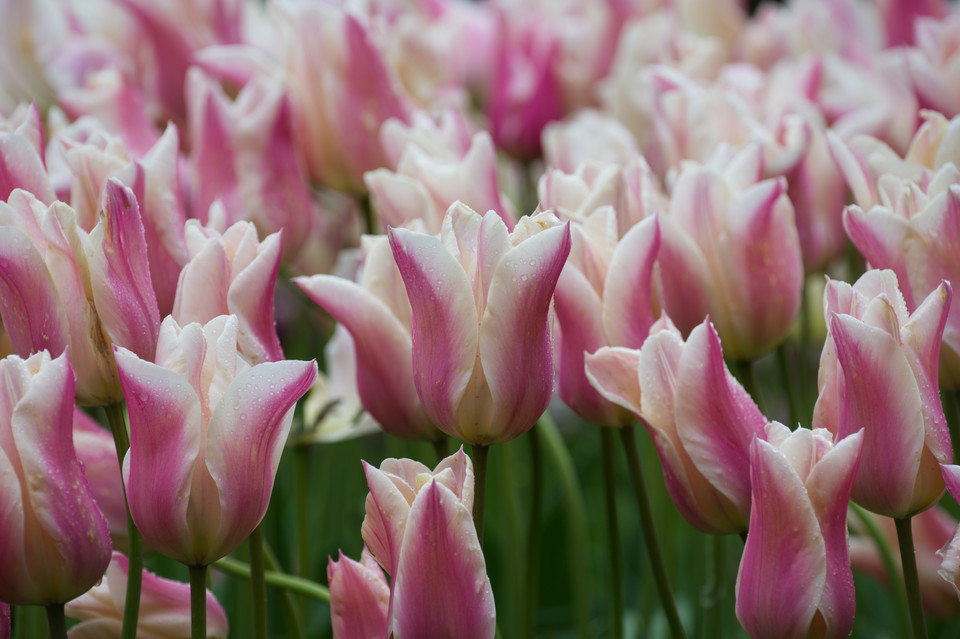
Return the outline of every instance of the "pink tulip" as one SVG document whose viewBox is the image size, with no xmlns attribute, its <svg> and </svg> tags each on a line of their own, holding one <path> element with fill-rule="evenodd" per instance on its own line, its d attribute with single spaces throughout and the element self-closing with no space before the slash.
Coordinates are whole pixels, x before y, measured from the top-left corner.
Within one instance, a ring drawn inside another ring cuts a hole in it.
<svg viewBox="0 0 960 639">
<path fill-rule="evenodd" d="M 40 352 L 25 360 L 12 356 L 0 361 L 0 380 L 5 391 L 0 397 L 0 554 L 0 601 L 18 605 L 44 605 L 64 603 L 93 586 L 100 578 L 109 562 L 110 542 L 108 526 L 94 500 L 74 449 L 72 436 L 73 418 L 74 377 L 66 354 L 52 360 L 47 352 Z"/>
<path fill-rule="evenodd" d="M 455 148 L 428 148 L 412 140 L 403 148 L 395 170 L 379 169 L 364 174 L 364 181 L 371 193 L 382 226 L 402 226 L 413 219 L 422 218 L 431 233 L 439 232 L 445 212 L 457 199 L 478 211 L 495 210 L 502 213 L 505 222 L 512 227 L 516 216 L 508 199 L 501 193 L 497 175 L 498 171 L 496 150 L 488 133 L 482 131 L 472 135 L 465 151 Z M 391 119 L 391 127 L 384 126 L 381 135 L 385 148 L 397 144 L 400 124 Z"/>
<path fill-rule="evenodd" d="M 631 411 L 610 402 L 591 386 L 585 372 L 584 356 L 606 346 L 640 347 L 655 325 L 655 296 L 651 286 L 660 238 L 656 219 L 651 217 L 635 225 L 617 242 L 617 224 L 613 208 L 605 207 L 596 211 L 581 224 L 571 224 L 572 249 L 557 284 L 553 300 L 558 326 L 555 332 L 557 379 L 557 391 L 560 398 L 580 416 L 596 424 L 608 426 L 629 426 L 636 421 Z"/>
<path fill-rule="evenodd" d="M 321 3 L 284 6 L 282 30 L 286 49 L 283 55 L 289 77 L 296 136 L 294 140 L 313 180 L 334 188 L 358 191 L 363 189 L 362 177 L 365 172 L 386 165 L 384 151 L 377 135 L 382 124 L 390 118 L 409 120 L 410 99 L 403 90 L 393 70 L 385 64 L 384 55 L 374 38 L 372 21 L 346 8 Z"/>
<path fill-rule="evenodd" d="M 579 173 L 581 164 L 588 163 L 611 164 L 622 166 L 641 161 L 645 164 L 633 135 L 622 123 L 613 117 L 602 112 L 584 108 L 563 121 L 551 123 L 545 126 L 542 137 L 545 164 L 552 169 L 558 169 L 568 174 Z"/>
<path fill-rule="evenodd" d="M 185 236 L 190 259 L 181 271 L 172 316 L 182 326 L 194 322 L 205 324 L 219 315 L 236 314 L 240 327 L 238 342 L 241 354 L 252 364 L 284 359 L 274 321 L 274 291 L 281 259 L 281 236 L 278 231 L 259 242 L 256 228 L 249 222 L 237 222 L 223 233 L 203 227 L 195 220 L 189 220 L 185 228 Z"/>
<path fill-rule="evenodd" d="M 30 192 L 46 204 L 50 204 L 56 199 L 52 184 L 46 170 L 42 121 L 38 108 L 33 104 L 28 109 L 21 108 L 5 122 L 0 122 L 0 200 L 6 200 L 14 189 L 19 188 Z"/>
<path fill-rule="evenodd" d="M 29 193 L 15 190 L 6 204 L 0 203 L 0 304 L 0 314 L 15 351 L 22 356 L 44 349 L 60 354 L 69 346 L 78 381 L 77 396 L 78 403 L 100 405 L 119 401 L 122 397 L 111 349 L 111 342 L 133 350 L 142 357 L 153 358 L 159 319 L 145 252 L 145 240 L 136 202 L 131 191 L 111 178 L 104 191 L 104 216 L 88 237 L 77 227 L 75 211 L 59 201 L 47 208 Z"/>
<path fill-rule="evenodd" d="M 723 342 L 727 357 L 740 360 L 756 358 L 773 348 L 784 338 L 799 309 L 803 279 L 803 266 L 799 239 L 792 206 L 786 195 L 786 181 L 782 179 L 761 180 L 763 163 L 759 147 L 753 146 L 728 157 L 729 163 L 721 167 L 717 162 L 726 154 L 719 153 L 710 166 L 687 165 L 677 179 L 672 192 L 669 213 L 659 217 L 662 243 L 658 260 L 665 311 L 685 335 L 709 314 Z"/>
<path fill-rule="evenodd" d="M 110 431 L 103 427 L 79 407 L 75 407 L 73 421 L 73 440 L 78 460 L 82 464 L 90 487 L 90 491 L 107 522 L 115 551 L 127 549 L 128 534 L 126 504 L 122 479 L 114 440 Z"/>
<path fill-rule="evenodd" d="M 218 81 L 195 67 L 187 75 L 187 92 L 190 120 L 191 158 L 194 169 L 192 206 L 196 216 L 210 226 L 210 206 L 218 199 L 222 201 L 227 219 L 218 221 L 221 230 L 240 220 L 252 221 L 263 236 L 284 229 L 284 251 L 287 258 L 294 257 L 309 234 L 313 209 L 317 206 L 312 197 L 303 165 L 297 154 L 297 137 L 290 95 L 280 81 L 265 74 L 255 75 L 232 100 Z"/>
<path fill-rule="evenodd" d="M 841 439 L 863 429 L 863 459 L 853 486 L 853 500 L 872 512 L 900 519 L 917 513 L 935 504 L 945 490 L 939 464 L 952 462 L 953 453 L 936 382 L 941 339 L 950 304 L 951 288 L 945 281 L 910 315 L 893 271 L 869 271 L 853 285 L 829 280 L 824 296 L 824 310 L 829 332 L 821 358 L 818 382 L 820 392 L 813 419 L 814 428 L 825 428 Z"/>
<path fill-rule="evenodd" d="M 365 548 L 359 562 L 346 557 L 341 551 L 338 561 L 329 560 L 327 572 L 330 594 L 330 612 L 334 637 L 338 639 L 372 639 L 388 636 L 388 618 L 390 590 L 382 570 L 370 553 Z"/>
<path fill-rule="evenodd" d="M 805 639 L 813 636 L 828 639 L 847 637 L 852 630 L 855 612 L 854 585 L 848 557 L 846 510 L 861 451 L 862 433 L 857 433 L 835 442 L 828 431 L 799 428 L 791 433 L 784 425 L 773 423 L 767 427 L 767 441 L 755 438 L 750 451 L 751 499 L 750 525 L 736 582 L 736 615 L 744 628 L 752 638 Z"/>
<path fill-rule="evenodd" d="M 328 312 L 349 331 L 353 341 L 356 363 L 356 382 L 358 395 L 364 408 L 384 430 L 399 437 L 435 440 L 442 436 L 425 411 L 414 383 L 410 304 L 403 288 L 403 283 L 386 238 L 365 236 L 363 243 L 364 260 L 361 281 L 357 283 L 331 275 L 316 275 L 309 278 L 299 277 L 293 280 L 312 300 Z"/>
<path fill-rule="evenodd" d="M 115 551 L 102 581 L 83 595 L 67 603 L 66 615 L 82 621 L 69 630 L 68 639 L 120 639 L 129 568 L 127 556 Z M 191 632 L 190 589 L 189 584 L 162 578 L 144 570 L 142 576 L 140 605 L 136 636 L 140 639 L 189 639 Z M 207 638 L 212 639 L 225 639 L 228 635 L 228 621 L 224 611 L 212 593 L 207 591 L 206 600 Z"/>
<path fill-rule="evenodd" d="M 749 449 L 754 438 L 763 438 L 767 421 L 749 395 L 725 367 L 719 338 L 712 324 L 705 321 L 693 330 L 685 344 L 676 328 L 671 327 L 649 335 L 640 350 L 605 347 L 586 357 L 586 373 L 591 383 L 607 400 L 625 408 L 643 420 L 657 450 L 663 469 L 667 489 L 677 508 L 687 521 L 700 530 L 711 533 L 740 532 L 746 530 L 750 509 Z"/>
<path fill-rule="evenodd" d="M 443 432 L 474 444 L 487 445 L 515 438 L 530 429 L 545 410 L 553 391 L 553 360 L 547 313 L 557 280 L 570 250 L 570 230 L 550 213 L 522 218 L 511 235 L 500 217 L 492 211 L 483 216 L 457 202 L 447 212 L 440 238 L 404 229 L 391 229 L 388 236 L 412 306 L 413 369 L 415 384 L 426 413 Z"/>
<path fill-rule="evenodd" d="M 182 328 L 169 316 L 161 326 L 155 365 L 120 347 L 115 350 L 130 421 L 130 450 L 124 460 L 123 472 L 131 515 L 148 545 L 189 566 L 207 565 L 232 551 L 246 539 L 265 514 L 281 454 L 292 421 L 294 404 L 311 387 L 317 371 L 315 362 L 284 361 L 250 365 L 238 353 L 239 323 L 235 316 L 221 316 L 204 325 L 190 324 Z"/>
<path fill-rule="evenodd" d="M 389 611 L 389 628 L 396 639 L 442 636 L 487 639 L 493 637 L 495 629 L 495 605 L 472 515 L 474 483 L 472 462 L 462 450 L 441 461 L 433 471 L 413 460 L 386 459 L 379 469 L 364 464 L 369 489 L 362 535 L 371 553 L 392 578 Z"/>
</svg>

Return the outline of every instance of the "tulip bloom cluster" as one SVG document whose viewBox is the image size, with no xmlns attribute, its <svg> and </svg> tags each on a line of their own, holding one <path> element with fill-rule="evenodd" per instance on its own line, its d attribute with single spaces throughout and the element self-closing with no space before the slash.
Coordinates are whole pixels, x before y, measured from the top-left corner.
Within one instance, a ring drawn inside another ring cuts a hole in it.
<svg viewBox="0 0 960 639">
<path fill-rule="evenodd" d="M 960 532 L 951 536 L 943 502 L 960 498 L 953 437 L 960 427 L 960 306 L 951 299 L 960 271 L 960 9 L 945 0 L 809 0 L 767 4 L 735 0 L 327 2 L 86 0 L 82 3 L 9 1 L 0 8 L 0 639 L 31 633 L 29 606 L 44 606 L 52 633 L 77 637 L 223 637 L 240 610 L 236 581 L 251 579 L 250 624 L 233 623 L 233 634 L 354 637 L 472 637 L 606 634 L 726 635 L 737 622 L 750 637 L 840 637 L 886 633 L 887 607 L 920 639 L 928 616 L 943 637 L 960 629 Z M 737 575 L 724 555 L 731 532 L 744 540 Z M 624 515 L 623 459 L 639 516 Z M 888 584 L 855 592 L 853 570 Z M 189 567 L 186 585 L 160 555 Z M 890 531 L 895 529 L 901 561 L 890 558 Z M 642 571 L 633 560 L 638 547 L 649 555 Z"/>
</svg>

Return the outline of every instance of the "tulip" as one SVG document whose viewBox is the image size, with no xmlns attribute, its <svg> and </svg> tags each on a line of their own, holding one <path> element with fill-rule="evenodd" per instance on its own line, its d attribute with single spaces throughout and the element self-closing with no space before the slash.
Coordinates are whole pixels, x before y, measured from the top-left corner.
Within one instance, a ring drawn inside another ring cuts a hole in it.
<svg viewBox="0 0 960 639">
<path fill-rule="evenodd" d="M 853 486 L 853 501 L 873 512 L 902 520 L 935 504 L 945 490 L 939 464 L 952 462 L 952 447 L 940 400 L 937 378 L 940 344 L 951 299 L 951 287 L 944 281 L 910 315 L 893 271 L 868 271 L 853 285 L 829 280 L 824 296 L 824 313 L 830 330 L 821 357 L 818 383 L 820 391 L 813 420 L 814 428 L 825 428 L 841 439 L 863 429 L 863 459 Z"/>
<path fill-rule="evenodd" d="M 592 385 L 608 400 L 630 411 L 642 420 L 655 445 L 663 469 L 667 490 L 679 511 L 690 524 L 709 534 L 746 531 L 750 507 L 749 450 L 754 437 L 763 438 L 767 421 L 749 395 L 725 367 L 719 338 L 712 324 L 705 321 L 693 330 L 685 344 L 676 328 L 671 327 L 649 335 L 640 350 L 606 346 L 586 358 L 586 373 Z"/>
<path fill-rule="evenodd" d="M 753 359 L 775 347 L 785 336 L 800 307 L 803 276 L 801 249 L 792 206 L 786 195 L 786 180 L 780 179 L 760 180 L 763 156 L 756 145 L 728 157 L 729 163 L 721 168 L 715 164 L 725 155 L 721 151 L 709 166 L 686 165 L 674 185 L 668 214 L 659 216 L 662 242 L 658 260 L 665 311 L 685 335 L 709 314 L 724 344 L 727 357 L 737 360 Z"/>
<path fill-rule="evenodd" d="M 104 190 L 104 216 L 88 237 L 77 227 L 75 211 L 59 201 L 47 208 L 29 193 L 15 190 L 6 204 L 0 203 L 0 303 L 0 314 L 15 351 L 22 356 L 44 349 L 60 354 L 69 346 L 78 381 L 77 396 L 78 403 L 100 405 L 119 402 L 121 393 L 111 349 L 111 342 L 133 350 L 143 357 L 153 358 L 159 316 L 145 254 L 145 241 L 136 203 L 130 190 L 111 179 Z"/>
<path fill-rule="evenodd" d="M 386 459 L 378 469 L 366 464 L 364 468 L 370 490 L 366 500 L 366 513 L 361 534 L 371 553 L 391 577 L 389 628 L 395 639 L 440 636 L 490 639 L 495 633 L 495 604 L 471 511 L 474 497 L 473 465 L 462 449 L 439 463 L 433 471 L 411 459 Z"/>
<path fill-rule="evenodd" d="M 82 621 L 70 629 L 68 639 L 120 639 L 129 568 L 127 556 L 115 551 L 101 583 L 79 597 L 66 604 L 66 615 Z M 145 570 L 142 577 L 140 608 L 136 635 L 138 639 L 190 639 L 191 617 L 189 584 L 161 578 Z M 212 639 L 225 639 L 228 635 L 228 621 L 224 611 L 212 593 L 208 591 L 206 597 L 207 638 Z"/>
<path fill-rule="evenodd" d="M 327 571 L 330 594 L 330 612 L 334 636 L 338 639 L 364 639 L 388 636 L 388 614 L 390 595 L 390 589 L 382 570 L 369 552 L 364 548 L 359 562 L 346 557 L 341 550 L 338 562 L 329 559 Z"/>
<path fill-rule="evenodd" d="M 316 362 L 283 361 L 249 365 L 238 353 L 239 323 L 235 316 L 220 316 L 203 325 L 193 323 L 182 328 L 171 318 L 164 319 L 158 341 L 156 363 L 143 360 L 124 348 L 115 349 L 130 420 L 130 450 L 123 462 L 123 473 L 131 515 L 149 546 L 189 566 L 205 566 L 235 549 L 247 538 L 265 514 L 280 457 L 292 421 L 294 404 L 309 388 L 316 376 Z"/>
<path fill-rule="evenodd" d="M 256 228 L 249 222 L 237 222 L 222 234 L 212 229 L 204 228 L 195 220 L 189 220 L 184 229 L 190 261 L 181 270 L 172 316 L 181 326 L 194 322 L 204 324 L 220 315 L 231 314 L 237 316 L 240 325 L 239 340 L 241 354 L 252 364 L 284 359 L 274 321 L 274 291 L 281 258 L 281 237 L 279 231 L 259 241 Z"/>
<path fill-rule="evenodd" d="M 784 425 L 773 423 L 767 427 L 767 440 L 756 438 L 750 448 L 751 498 L 750 525 L 736 582 L 736 615 L 744 628 L 752 638 L 804 639 L 814 637 L 825 639 L 848 637 L 852 629 L 855 611 L 855 591 L 849 562 L 845 512 L 860 456 L 863 437 L 859 432 L 836 442 L 828 431 L 801 429 L 791 432 Z"/>
<path fill-rule="evenodd" d="M 484 446 L 513 439 L 530 429 L 545 410 L 553 391 L 553 360 L 547 313 L 555 285 L 571 247 L 569 229 L 550 213 L 522 219 L 511 235 L 495 211 L 482 216 L 457 202 L 447 212 L 440 238 L 403 229 L 391 229 L 388 236 L 411 303 L 414 381 L 425 411 L 440 430 L 468 442 Z"/>
<path fill-rule="evenodd" d="M 111 547 L 107 524 L 95 502 L 75 451 L 72 436 L 73 418 L 74 378 L 66 354 L 52 360 L 47 352 L 40 352 L 25 360 L 13 355 L 0 361 L 0 380 L 5 391 L 0 396 L 0 548 L 0 600 L 14 605 L 45 605 L 62 604 L 89 589 L 99 580 L 108 565 Z"/>
<path fill-rule="evenodd" d="M 56 199 L 52 184 L 46 170 L 44 157 L 42 120 L 37 105 L 33 104 L 27 109 L 21 109 L 5 122 L 0 121 L 0 200 L 6 200 L 14 189 L 20 188 L 35 194 L 37 198 L 49 205 Z"/>
<path fill-rule="evenodd" d="M 405 295 L 401 278 L 386 238 L 365 236 L 363 242 L 363 271 L 359 284 L 333 275 L 316 275 L 309 278 L 299 277 L 293 280 L 312 300 L 326 310 L 349 331 L 353 340 L 356 363 L 356 387 L 362 406 L 387 432 L 403 438 L 438 440 L 442 436 L 425 412 L 414 383 L 413 352 L 410 323 L 410 303 Z"/>
</svg>

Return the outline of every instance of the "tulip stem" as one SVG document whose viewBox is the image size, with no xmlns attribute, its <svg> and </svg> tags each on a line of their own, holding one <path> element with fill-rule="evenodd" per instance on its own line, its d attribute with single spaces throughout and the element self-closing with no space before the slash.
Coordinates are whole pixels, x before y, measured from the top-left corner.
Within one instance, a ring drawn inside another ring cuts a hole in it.
<svg viewBox="0 0 960 639">
<path fill-rule="evenodd" d="M 719 534 L 709 535 L 710 541 L 708 548 L 708 553 L 711 561 L 707 564 L 707 582 L 701 592 L 700 601 L 705 613 L 705 636 L 714 639 L 722 636 L 722 604 L 726 594 L 726 579 L 727 575 L 726 562 L 726 536 Z"/>
<path fill-rule="evenodd" d="M 484 519 L 487 461 L 489 446 L 485 445 L 474 444 L 472 448 L 475 480 L 475 491 L 473 509 L 474 520 L 480 546 L 483 547 L 484 537 Z"/>
<path fill-rule="evenodd" d="M 686 639 L 686 634 L 680 619 L 663 559 L 660 544 L 654 523 L 652 511 L 642 470 L 640 464 L 639 455 L 633 426 L 620 429 L 621 437 L 637 502 L 641 525 L 656 587 L 674 639 Z"/>
<path fill-rule="evenodd" d="M 609 550 L 611 589 L 610 593 L 611 639 L 621 639 L 623 635 L 623 610 L 622 563 L 616 500 L 615 455 L 614 453 L 615 443 L 613 430 L 607 427 L 599 427 L 602 447 L 602 469 L 604 488 L 608 552 Z"/>
<path fill-rule="evenodd" d="M 310 448 L 308 443 L 293 444 L 293 452 L 295 471 L 295 489 L 296 511 L 297 543 L 296 560 L 294 568 L 294 573 L 299 576 L 306 576 L 310 566 L 309 554 L 310 548 L 310 542 L 307 495 L 309 482 Z"/>
<path fill-rule="evenodd" d="M 267 611 L 264 554 L 261 526 L 259 524 L 251 533 L 248 539 L 250 563 L 250 573 L 252 604 L 252 622 L 253 636 L 257 639 L 267 639 Z"/>
<path fill-rule="evenodd" d="M 901 573 L 894 559 L 892 551 L 886 537 L 879 528 L 869 512 L 851 501 L 848 506 L 857 517 L 865 528 L 877 547 L 879 555 L 888 579 L 890 590 L 895 600 L 900 628 L 900 636 L 909 637 L 910 615 L 905 595 Z"/>
<path fill-rule="evenodd" d="M 329 589 L 313 581 L 276 571 L 264 571 L 264 582 L 272 587 L 287 590 L 329 604 L 330 600 Z M 216 561 L 212 566 L 225 573 L 244 579 L 251 579 L 251 570 L 250 565 L 230 557 L 225 557 Z"/>
<path fill-rule="evenodd" d="M 570 566 L 569 581 L 571 585 L 575 617 L 578 628 L 578 636 L 582 638 L 594 637 L 590 624 L 590 584 L 587 577 L 590 573 L 585 549 L 589 547 L 587 527 L 586 506 L 577 476 L 573 459 L 559 431 L 548 413 L 543 414 L 535 427 L 549 458 L 553 463 L 558 477 L 563 497 L 567 531 L 569 535 L 568 546 Z"/>
<path fill-rule="evenodd" d="M 795 385 L 792 383 L 788 358 L 790 354 L 787 352 L 788 344 L 788 340 L 783 340 L 776 349 L 776 358 L 788 407 L 789 421 L 791 430 L 798 425 L 800 413 L 798 407 L 798 402 L 795 392 Z"/>
<path fill-rule="evenodd" d="M 52 604 L 45 606 L 46 614 L 48 625 L 50 639 L 66 639 L 67 633 L 66 621 L 63 602 L 58 604 Z"/>
<path fill-rule="evenodd" d="M 142 549 L 142 538 L 133 520 L 127 499 L 126 487 L 124 483 L 123 490 L 126 511 L 128 535 L 128 579 L 126 587 L 121 639 L 135 639 L 137 633 L 143 568 Z M 126 423 L 124 406 L 122 402 L 105 405 L 106 415 L 113 435 L 119 464 L 121 465 L 130 445 L 130 441 Z"/>
<path fill-rule="evenodd" d="M 895 522 L 904 578 L 904 583 L 914 639 L 926 639 L 927 633 L 922 604 L 916 558 L 912 533 L 912 515 L 902 518 L 895 518 Z"/>
<path fill-rule="evenodd" d="M 207 639 L 206 611 L 207 613 L 206 592 L 207 565 L 189 566 L 191 614 L 191 639 Z"/>
<path fill-rule="evenodd" d="M 540 550 L 540 540 L 542 527 L 541 508 L 543 497 L 542 456 L 541 445 L 536 431 L 532 430 L 527 436 L 530 446 L 531 477 L 532 481 L 530 498 L 529 511 L 528 541 L 526 551 L 526 600 L 523 611 L 524 617 L 524 632 L 522 636 L 531 637 L 535 636 L 535 621 L 538 598 L 538 585 Z"/>
</svg>

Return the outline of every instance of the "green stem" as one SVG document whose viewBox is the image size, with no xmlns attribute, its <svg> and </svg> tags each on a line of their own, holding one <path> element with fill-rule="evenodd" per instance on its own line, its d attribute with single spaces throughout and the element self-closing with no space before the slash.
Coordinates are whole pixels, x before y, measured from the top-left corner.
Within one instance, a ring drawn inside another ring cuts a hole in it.
<svg viewBox="0 0 960 639">
<path fill-rule="evenodd" d="M 44 630 L 50 625 L 43 620 L 45 615 L 43 609 L 39 606 L 30 605 L 26 606 L 11 606 L 11 621 L 12 625 L 13 639 L 35 639 L 44 635 Z"/>
<path fill-rule="evenodd" d="M 304 639 L 305 635 L 301 611 L 297 604 L 294 594 L 287 590 L 281 590 L 281 602 L 284 607 L 285 615 L 284 617 L 295 639 Z M 267 570 L 282 573 L 284 572 L 278 559 L 266 539 L 262 539 L 263 543 L 265 566 Z"/>
<path fill-rule="evenodd" d="M 441 435 L 439 439 L 434 440 L 431 442 L 433 446 L 438 459 L 442 461 L 444 459 L 449 456 L 449 438 L 445 435 Z"/>
<path fill-rule="evenodd" d="M 296 562 L 294 568 L 295 575 L 305 576 L 310 566 L 310 545 L 311 537 L 309 531 L 309 521 L 308 517 L 309 511 L 307 498 L 309 482 L 309 466 L 310 448 L 308 444 L 299 444 L 293 446 L 295 485 L 295 490 L 297 543 Z"/>
<path fill-rule="evenodd" d="M 271 571 L 264 571 L 264 577 L 265 583 L 275 588 L 286 590 L 329 604 L 330 600 L 329 589 L 313 581 L 279 572 Z M 252 578 L 250 565 L 227 556 L 216 561 L 212 566 L 225 573 L 248 580 Z"/>
<path fill-rule="evenodd" d="M 585 504 L 572 457 L 560 433 L 549 414 L 545 413 L 540 419 L 535 427 L 547 454 L 554 466 L 560 481 L 569 541 L 570 580 L 578 634 L 582 639 L 592 637 L 589 607 L 590 597 L 589 570 L 586 552 L 588 541 L 586 509 Z"/>
<path fill-rule="evenodd" d="M 484 537 L 484 522 L 486 477 L 487 459 L 489 450 L 489 446 L 475 444 L 472 449 L 475 480 L 475 486 L 473 512 L 475 525 L 480 545 L 482 549 Z"/>
<path fill-rule="evenodd" d="M 142 538 L 133 520 L 129 507 L 125 485 L 123 489 L 126 511 L 128 535 L 128 578 L 126 587 L 121 639 L 136 639 L 139 612 L 143 565 L 142 552 Z M 106 405 L 105 410 L 114 439 L 118 460 L 121 465 L 129 447 L 129 439 L 123 402 Z"/>
<path fill-rule="evenodd" d="M 46 614 L 48 625 L 50 639 L 66 639 L 67 633 L 66 621 L 63 602 L 58 604 L 52 604 L 45 606 Z"/>
<path fill-rule="evenodd" d="M 922 604 L 915 552 L 912 535 L 911 515 L 904 518 L 895 518 L 895 522 L 903 572 L 906 596 L 910 613 L 912 632 L 914 639 L 926 639 L 927 635 L 926 627 Z"/>
<path fill-rule="evenodd" d="M 609 427 L 599 427 L 602 447 L 602 469 L 604 488 L 608 552 L 609 550 L 611 589 L 610 593 L 611 639 L 621 639 L 623 635 L 623 589 L 622 562 L 616 501 L 615 456 L 615 435 Z"/>
<path fill-rule="evenodd" d="M 707 579 L 700 598 L 701 606 L 704 610 L 705 630 L 705 636 L 710 639 L 719 639 L 722 635 L 723 622 L 722 617 L 722 604 L 726 595 L 726 535 L 709 535 L 708 553 L 710 560 L 707 566 Z"/>
<path fill-rule="evenodd" d="M 796 390 L 791 378 L 788 356 L 788 340 L 783 340 L 776 349 L 776 357 L 778 368 L 780 373 L 782 386 L 787 399 L 789 418 L 789 424 L 791 429 L 796 427 L 799 421 L 800 411 L 799 413 L 798 402 L 795 392 Z"/>
<path fill-rule="evenodd" d="M 889 587 L 896 603 L 897 616 L 900 627 L 900 636 L 909 636 L 910 616 L 908 604 L 906 599 L 902 576 L 887 538 L 880 529 L 870 513 L 855 503 L 849 502 L 849 508 L 855 514 L 874 542 L 877 548 L 888 579 Z"/>
<path fill-rule="evenodd" d="M 206 614 L 207 610 L 206 599 L 206 587 L 207 565 L 189 566 L 191 614 L 191 639 L 207 639 L 207 631 Z"/>
<path fill-rule="evenodd" d="M 538 585 L 542 518 L 541 507 L 543 499 L 542 456 L 541 445 L 535 429 L 527 435 L 530 453 L 531 489 L 529 509 L 529 519 L 526 555 L 526 587 L 524 611 L 524 636 L 535 637 L 535 624 L 538 599 Z"/>
<path fill-rule="evenodd" d="M 252 618 L 252 627 L 254 639 L 267 639 L 267 610 L 264 557 L 262 532 L 259 524 L 248 537 L 251 574 Z"/>
<path fill-rule="evenodd" d="M 656 587 L 674 639 L 686 639 L 686 634 L 680 620 L 663 560 L 659 539 L 654 524 L 653 517 L 645 482 L 639 460 L 639 456 L 633 426 L 620 429 L 621 438 L 626 456 L 637 502 L 641 525 Z"/>
</svg>

